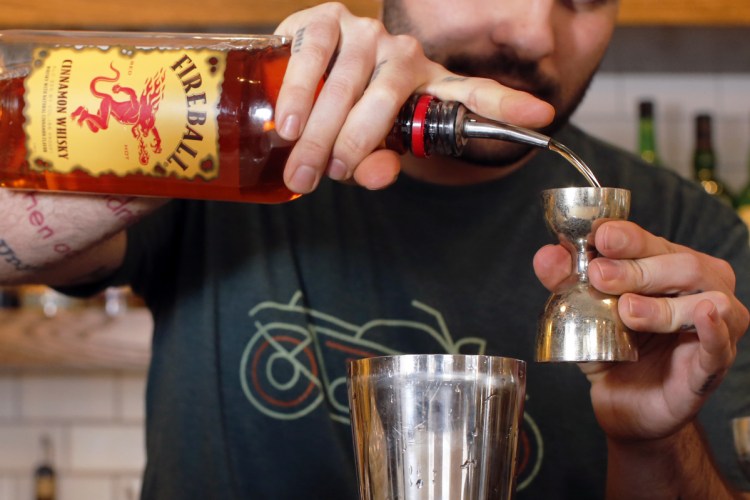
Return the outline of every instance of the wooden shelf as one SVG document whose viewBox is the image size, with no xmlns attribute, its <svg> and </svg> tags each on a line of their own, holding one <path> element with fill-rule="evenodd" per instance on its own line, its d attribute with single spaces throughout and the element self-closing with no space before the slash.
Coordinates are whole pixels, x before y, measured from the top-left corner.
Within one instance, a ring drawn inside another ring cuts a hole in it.
<svg viewBox="0 0 750 500">
<path fill-rule="evenodd" d="M 750 26 L 750 2 L 744 0 L 621 0 L 620 7 L 619 23 L 623 25 L 640 26 L 647 25 L 686 26 Z"/>
<path fill-rule="evenodd" d="M 224 29 L 250 27 L 272 27 L 292 13 L 322 2 L 313 0 L 212 0 L 209 4 L 202 0 L 165 0 L 156 2 L 148 0 L 106 1 L 82 0 L 5 0 L 0 11 L 0 27 L 11 28 L 89 28 L 145 30 L 191 30 Z M 620 23 L 624 25 L 714 25 L 750 26 L 750 2 L 742 0 L 664 0 L 656 2 L 652 0 L 620 0 Z M 376 0 L 344 0 L 354 14 L 374 16 L 378 14 L 380 2 Z"/>
<path fill-rule="evenodd" d="M 222 28 L 264 26 L 273 27 L 286 17 L 295 12 L 322 2 L 310 0 L 264 0 L 258 1 L 236 0 L 212 0 L 209 4 L 203 0 L 165 0 L 161 1 L 145 0 L 110 1 L 78 0 L 6 0 L 0 12 L 0 26 L 13 27 L 40 27 L 44 28 L 65 27 L 94 27 L 110 29 L 167 30 L 171 28 L 185 30 L 192 28 L 203 31 L 213 27 Z M 360 15 L 377 15 L 379 3 L 375 0 L 347 0 L 346 3 L 353 12 Z"/>
<path fill-rule="evenodd" d="M 144 308 L 132 309 L 121 315 L 110 317 L 99 308 L 81 308 L 59 311 L 54 317 L 48 318 L 39 310 L 0 310 L 0 370 L 31 369 L 56 370 L 104 370 L 146 372 L 150 359 L 150 350 L 153 322 L 149 311 Z"/>
</svg>

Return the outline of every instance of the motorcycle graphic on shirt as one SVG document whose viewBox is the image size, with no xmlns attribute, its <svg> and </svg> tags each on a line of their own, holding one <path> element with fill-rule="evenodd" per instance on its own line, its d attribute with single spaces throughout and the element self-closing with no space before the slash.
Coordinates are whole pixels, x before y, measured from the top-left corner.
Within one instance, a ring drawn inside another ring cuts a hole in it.
<svg viewBox="0 0 750 500">
<path fill-rule="evenodd" d="M 349 411 L 345 367 L 348 361 L 365 357 L 406 354 L 393 348 L 399 342 L 388 342 L 389 338 L 403 340 L 408 335 L 428 352 L 454 354 L 485 354 L 486 340 L 475 336 L 454 340 L 441 313 L 428 305 L 415 300 L 410 305 L 424 315 L 424 321 L 397 319 L 374 319 L 359 325 L 305 306 L 302 293 L 297 291 L 287 303 L 268 301 L 260 303 L 248 311 L 254 328 L 242 353 L 239 370 L 241 388 L 248 401 L 259 411 L 269 417 L 282 420 L 292 420 L 304 417 L 322 405 L 326 405 L 331 419 L 349 425 Z M 542 459 L 541 435 L 531 417 L 524 415 L 525 423 L 521 438 L 519 454 L 519 470 L 530 468 L 525 475 L 532 471 L 535 476 Z M 519 490 L 533 478 L 519 477 Z"/>
</svg>

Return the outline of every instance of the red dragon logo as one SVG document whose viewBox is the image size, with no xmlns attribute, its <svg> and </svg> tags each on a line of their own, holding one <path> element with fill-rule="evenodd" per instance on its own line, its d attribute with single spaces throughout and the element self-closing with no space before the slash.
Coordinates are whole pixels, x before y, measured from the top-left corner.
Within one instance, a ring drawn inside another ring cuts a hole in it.
<svg viewBox="0 0 750 500">
<path fill-rule="evenodd" d="M 90 84 L 90 91 L 96 97 L 102 100 L 97 113 L 92 113 L 83 106 L 79 106 L 70 116 L 81 126 L 85 123 L 93 133 L 108 129 L 110 116 L 122 125 L 132 125 L 131 132 L 139 144 L 139 160 L 142 165 L 147 165 L 150 157 L 149 149 L 155 154 L 162 152 L 161 139 L 155 122 L 158 109 L 164 90 L 165 72 L 163 68 L 152 77 L 146 80 L 144 89 L 138 97 L 134 89 L 114 83 L 111 88 L 111 94 L 100 91 L 96 86 L 101 82 L 115 83 L 120 79 L 120 73 L 111 62 L 110 67 L 115 73 L 114 77 L 100 76 L 93 78 Z M 124 94 L 125 100 L 116 100 L 117 94 Z M 153 136 L 152 143 L 146 144 L 149 136 Z"/>
</svg>

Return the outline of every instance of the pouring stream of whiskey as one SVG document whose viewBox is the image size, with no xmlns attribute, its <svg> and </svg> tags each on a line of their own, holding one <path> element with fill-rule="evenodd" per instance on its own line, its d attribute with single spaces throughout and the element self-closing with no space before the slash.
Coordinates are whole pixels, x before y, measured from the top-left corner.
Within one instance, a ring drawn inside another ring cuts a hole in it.
<svg viewBox="0 0 750 500">
<path fill-rule="evenodd" d="M 596 178 L 591 170 L 583 161 L 583 160 L 572 151 L 564 145 L 552 139 L 551 139 L 548 146 L 548 149 L 561 155 L 579 171 L 587 180 L 591 187 L 601 188 L 601 185 Z"/>
<path fill-rule="evenodd" d="M 580 157 L 564 145 L 543 134 L 513 125 L 489 120 L 473 114 L 469 112 L 461 128 L 462 135 L 466 138 L 477 138 L 501 140 L 526 144 L 558 153 L 579 171 L 592 187 L 602 188 L 600 184 L 590 169 Z"/>
</svg>

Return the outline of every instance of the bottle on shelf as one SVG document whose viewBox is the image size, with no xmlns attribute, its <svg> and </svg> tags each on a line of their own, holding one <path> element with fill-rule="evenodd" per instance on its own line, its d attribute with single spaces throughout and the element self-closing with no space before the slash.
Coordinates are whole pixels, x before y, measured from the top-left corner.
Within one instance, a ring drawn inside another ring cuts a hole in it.
<svg viewBox="0 0 750 500">
<path fill-rule="evenodd" d="M 657 166 L 661 164 L 658 153 L 655 128 L 654 103 L 650 100 L 641 100 L 638 106 L 639 112 L 638 133 L 638 150 L 641 157 L 644 161 Z"/>
<path fill-rule="evenodd" d="M 20 288 L 20 299 L 21 307 L 28 311 L 33 311 L 47 318 L 54 318 L 62 313 L 74 310 L 80 310 L 88 306 L 89 299 L 74 298 L 63 294 L 45 285 L 25 285 Z"/>
<path fill-rule="evenodd" d="M 270 35 L 238 35 L 0 30 L 0 187 L 113 194 L 278 203 L 298 197 L 283 184 L 283 167 L 293 145 L 277 136 L 274 118 L 274 107 L 291 52 L 291 39 Z M 458 155 L 470 136 L 522 142 L 546 149 L 551 139 L 524 129 L 482 119 L 459 104 L 414 97 L 404 107 L 385 142 L 386 147 L 423 156 L 434 154 Z M 467 122 L 480 123 L 472 131 L 463 126 Z"/>
<path fill-rule="evenodd" d="M 734 199 L 725 184 L 717 175 L 717 160 L 713 145 L 712 128 L 712 119 L 710 114 L 702 113 L 695 116 L 695 142 L 693 160 L 693 170 L 694 180 L 700 184 L 707 193 L 718 198 L 730 206 L 734 206 Z"/>
<path fill-rule="evenodd" d="M 0 286 L 0 309 L 18 309 L 20 306 L 20 298 L 18 288 L 14 286 Z"/>
<path fill-rule="evenodd" d="M 0 309 L 18 309 L 20 306 L 20 296 L 18 288 L 14 286 L 0 286 Z"/>
<path fill-rule="evenodd" d="M 747 161 L 747 181 L 745 185 L 737 196 L 735 201 L 736 203 L 736 208 L 739 215 L 750 229 L 750 153 L 749 151 Z"/>
<path fill-rule="evenodd" d="M 53 458 L 52 441 L 49 435 L 42 435 L 40 442 L 42 453 L 42 458 L 34 472 L 34 488 L 36 500 L 55 500 L 56 496 L 56 472 L 53 463 Z"/>
</svg>

